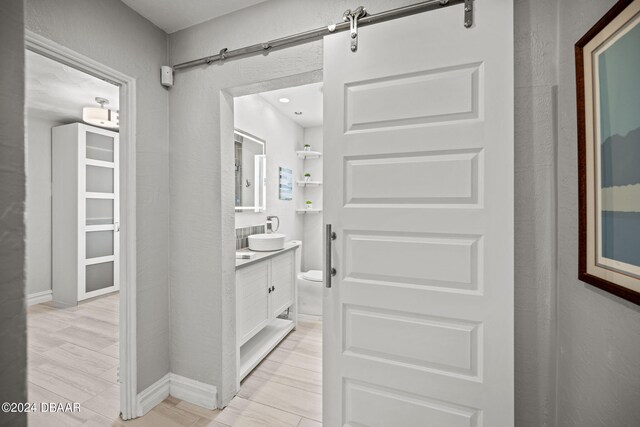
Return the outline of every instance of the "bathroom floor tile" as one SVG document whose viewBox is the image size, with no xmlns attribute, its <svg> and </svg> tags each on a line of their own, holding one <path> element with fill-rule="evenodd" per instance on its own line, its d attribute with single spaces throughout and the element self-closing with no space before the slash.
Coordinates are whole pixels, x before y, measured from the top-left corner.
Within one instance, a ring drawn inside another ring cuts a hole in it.
<svg viewBox="0 0 640 427">
<path fill-rule="evenodd" d="M 322 392 L 322 375 L 323 374 L 289 365 L 274 362 L 269 360 L 265 360 L 252 372 L 252 377 L 258 377 L 268 381 L 274 382 L 298 388 L 303 390 L 321 394 Z"/>
<path fill-rule="evenodd" d="M 255 427 L 259 426 L 280 427 L 296 427 L 301 420 L 300 416 L 272 407 L 238 397 L 235 397 L 225 409 L 216 417 L 215 421 L 224 425 L 236 427 Z"/>
<path fill-rule="evenodd" d="M 289 365 L 316 372 L 322 372 L 322 358 L 310 356 L 294 351 L 286 350 L 281 348 L 277 348 L 266 358 L 268 360 Z"/>
<path fill-rule="evenodd" d="M 250 400 L 271 407 L 280 409 L 290 413 L 320 421 L 322 416 L 322 396 L 319 394 L 271 381 L 265 381 L 260 384 L 255 384 L 257 378 L 252 378 L 247 381 L 252 382 L 252 391 L 246 396 Z"/>
<path fill-rule="evenodd" d="M 298 427 L 322 427 L 322 423 L 317 421 L 311 420 L 306 418 L 302 418 L 301 422 L 299 423 Z"/>
</svg>

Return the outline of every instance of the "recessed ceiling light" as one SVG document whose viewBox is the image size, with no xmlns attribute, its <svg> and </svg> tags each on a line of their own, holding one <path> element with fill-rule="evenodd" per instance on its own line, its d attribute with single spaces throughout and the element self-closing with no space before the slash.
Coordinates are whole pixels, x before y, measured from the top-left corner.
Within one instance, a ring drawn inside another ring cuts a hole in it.
<svg viewBox="0 0 640 427">
<path fill-rule="evenodd" d="M 295 115 L 300 115 L 304 114 L 300 111 L 295 111 L 295 113 L 294 111 Z"/>
<path fill-rule="evenodd" d="M 290 101 L 290 99 L 285 97 L 282 98 L 281 99 L 280 97 L 279 102 L 284 103 L 289 103 Z"/>
</svg>

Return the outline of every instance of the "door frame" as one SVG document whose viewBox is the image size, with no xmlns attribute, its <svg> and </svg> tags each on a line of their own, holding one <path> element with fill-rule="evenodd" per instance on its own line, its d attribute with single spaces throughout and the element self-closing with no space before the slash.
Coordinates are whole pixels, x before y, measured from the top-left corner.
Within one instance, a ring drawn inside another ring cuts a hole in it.
<svg viewBox="0 0 640 427">
<path fill-rule="evenodd" d="M 137 353 L 136 342 L 137 338 L 136 313 L 136 79 L 129 76 L 35 33 L 25 29 L 25 49 L 39 54 L 83 72 L 119 86 L 120 93 L 121 141 L 124 145 L 121 150 L 120 187 L 120 214 L 122 226 L 121 231 L 121 253 L 120 274 L 122 286 L 120 288 L 119 337 L 120 358 L 119 363 L 120 397 L 120 407 L 121 417 L 125 420 L 137 417 Z"/>
<path fill-rule="evenodd" d="M 220 213 L 222 221 L 222 237 L 220 245 L 223 254 L 232 254 L 235 250 L 235 215 L 247 211 L 235 211 L 235 198 L 224 188 L 235 188 L 234 182 L 233 167 L 235 154 L 233 146 L 233 134 L 236 129 L 235 124 L 234 98 L 280 89 L 316 83 L 323 81 L 323 70 L 321 68 L 303 72 L 283 72 L 280 77 L 269 80 L 257 80 L 223 88 L 218 93 L 218 99 L 220 107 L 220 153 L 221 175 L 220 186 L 223 196 L 228 193 L 229 197 L 222 197 L 220 205 Z M 222 257 L 223 285 L 223 294 L 228 295 L 230 299 L 224 298 L 222 302 L 223 312 L 223 318 L 226 325 L 232 325 L 231 341 L 223 340 L 223 346 L 227 348 L 222 359 L 222 371 L 229 373 L 233 378 L 233 395 L 229 397 L 218 388 L 219 407 L 224 407 L 240 391 L 240 385 L 237 358 L 237 312 L 235 264 L 235 258 L 230 256 Z M 262 214 L 266 215 L 265 211 L 257 214 Z M 229 140 L 229 144 L 224 143 Z"/>
</svg>

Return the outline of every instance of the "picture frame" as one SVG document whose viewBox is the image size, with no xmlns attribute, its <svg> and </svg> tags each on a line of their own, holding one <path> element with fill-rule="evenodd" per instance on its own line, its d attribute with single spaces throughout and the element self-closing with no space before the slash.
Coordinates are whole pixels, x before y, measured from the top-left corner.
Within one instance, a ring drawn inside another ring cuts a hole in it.
<svg viewBox="0 0 640 427">
<path fill-rule="evenodd" d="M 640 71 L 640 0 L 620 0 L 575 44 L 578 124 L 579 224 L 579 280 L 640 305 L 640 84 L 637 77 Z"/>
<path fill-rule="evenodd" d="M 279 200 L 291 201 L 293 198 L 293 172 L 291 169 L 283 167 L 279 167 Z"/>
</svg>

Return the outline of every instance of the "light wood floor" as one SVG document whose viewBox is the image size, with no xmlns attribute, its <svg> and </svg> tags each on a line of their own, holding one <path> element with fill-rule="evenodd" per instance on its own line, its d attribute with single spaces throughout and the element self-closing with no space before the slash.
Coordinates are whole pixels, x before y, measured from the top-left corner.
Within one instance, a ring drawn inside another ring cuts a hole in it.
<svg viewBox="0 0 640 427">
<path fill-rule="evenodd" d="M 28 354 L 28 369 L 27 373 L 29 402 L 54 402 L 58 403 L 79 402 L 82 410 L 78 413 L 29 413 L 28 421 L 30 426 L 101 425 L 112 425 L 111 420 L 117 419 L 119 412 L 119 387 L 117 381 L 119 350 L 118 338 L 119 304 L 118 293 L 85 302 L 73 308 L 57 309 L 48 303 L 35 305 L 28 308 L 27 322 Z"/>
<path fill-rule="evenodd" d="M 172 397 L 168 398 L 143 417 L 126 422 L 119 419 L 119 388 L 117 384 L 118 346 L 118 295 L 112 295 L 87 302 L 70 309 L 57 309 L 48 304 L 35 305 L 28 309 L 28 385 L 30 402 L 80 402 L 81 413 L 29 414 L 29 426 L 71 426 L 84 425 L 107 426 L 224 426 L 243 427 L 266 426 L 319 427 L 321 418 L 322 325 L 320 321 L 302 320 L 297 327 L 243 382 L 239 393 L 224 410 L 210 411 Z"/>
</svg>

